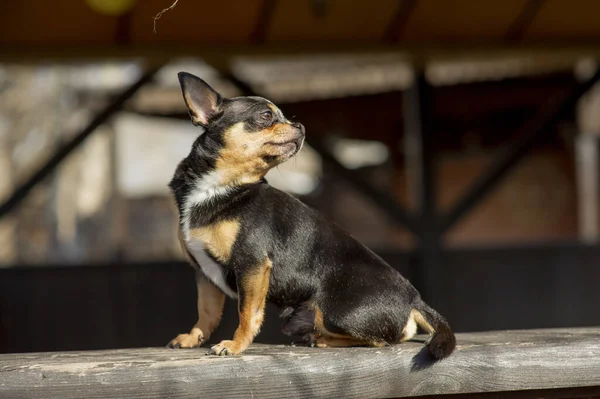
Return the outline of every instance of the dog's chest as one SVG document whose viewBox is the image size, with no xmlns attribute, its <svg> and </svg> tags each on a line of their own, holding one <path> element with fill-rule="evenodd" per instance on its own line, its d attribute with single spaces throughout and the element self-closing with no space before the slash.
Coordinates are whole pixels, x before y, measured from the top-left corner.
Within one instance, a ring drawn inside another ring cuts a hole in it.
<svg viewBox="0 0 600 399">
<path fill-rule="evenodd" d="M 227 193 L 230 189 L 219 185 L 219 179 L 217 173 L 209 173 L 196 181 L 191 191 L 187 196 L 183 204 L 180 239 L 185 247 L 200 267 L 207 278 L 229 297 L 236 298 L 237 294 L 230 288 L 226 281 L 226 271 L 224 266 L 229 260 L 239 229 L 239 222 L 234 219 L 223 220 L 212 224 L 198 227 L 192 227 L 193 210 L 211 203 L 214 199 Z"/>
<path fill-rule="evenodd" d="M 239 222 L 234 219 L 223 220 L 209 225 L 185 229 L 183 242 L 187 250 L 193 257 L 202 270 L 205 276 L 210 280 L 227 295 L 235 299 L 238 295 L 231 289 L 227 283 L 226 274 L 226 266 L 231 258 L 233 247 L 237 238 L 240 226 Z"/>
<path fill-rule="evenodd" d="M 226 279 L 226 271 L 223 265 L 216 261 L 206 252 L 206 245 L 202 240 L 191 238 L 190 240 L 186 240 L 185 244 L 187 249 L 201 269 L 204 275 L 226 295 L 232 298 L 237 298 L 237 294 L 228 285 Z"/>
</svg>

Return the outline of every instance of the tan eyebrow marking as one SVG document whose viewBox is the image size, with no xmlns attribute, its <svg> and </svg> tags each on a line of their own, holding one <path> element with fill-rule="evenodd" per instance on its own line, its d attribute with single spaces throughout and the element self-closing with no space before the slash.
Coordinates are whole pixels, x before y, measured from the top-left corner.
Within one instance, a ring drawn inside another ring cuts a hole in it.
<svg viewBox="0 0 600 399">
<path fill-rule="evenodd" d="M 270 102 L 267 104 L 274 114 L 276 114 L 279 120 L 286 121 L 289 123 L 285 117 L 280 109 Z"/>
</svg>

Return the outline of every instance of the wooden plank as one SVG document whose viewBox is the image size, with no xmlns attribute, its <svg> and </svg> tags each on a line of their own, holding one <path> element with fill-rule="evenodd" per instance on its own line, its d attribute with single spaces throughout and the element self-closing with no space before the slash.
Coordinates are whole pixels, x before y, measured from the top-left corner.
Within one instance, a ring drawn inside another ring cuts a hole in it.
<svg viewBox="0 0 600 399">
<path fill-rule="evenodd" d="M 584 242 L 588 244 L 594 244 L 598 242 L 600 238 L 599 212 L 600 208 L 600 193 L 598 185 L 599 181 L 599 136 L 584 131 L 575 138 L 575 149 L 577 181 L 577 194 L 578 204 L 577 208 L 578 216 L 579 238 Z"/>
<path fill-rule="evenodd" d="M 374 348 L 323 349 L 300 347 L 252 345 L 244 356 L 232 357 L 204 356 L 205 350 L 138 349 L 82 352 L 15 354 L 0 355 L 0 396 L 14 398 L 42 397 L 73 398 L 171 397 L 268 398 L 389 397 L 463 393 L 518 391 L 535 394 L 535 390 L 584 387 L 596 393 L 600 382 L 600 328 L 505 331 L 458 334 L 458 349 L 449 359 L 433 364 L 428 360 L 421 343 L 411 342 L 392 347 Z"/>
<path fill-rule="evenodd" d="M 375 7 L 372 1 L 365 0 L 353 1 L 351 7 L 346 0 L 330 0 L 325 3 L 323 15 L 315 10 L 314 2 L 304 1 L 282 1 L 278 3 L 271 22 L 267 37 L 270 42 L 299 41 L 347 41 L 354 42 L 358 40 L 373 40 L 375 45 L 382 36 L 398 5 L 398 0 L 380 0 Z"/>
<path fill-rule="evenodd" d="M 132 60 L 143 57 L 156 62 L 179 57 L 199 57 L 220 71 L 230 71 L 232 58 L 238 57 L 325 56 L 356 54 L 398 54 L 414 62 L 487 60 L 494 58 L 544 57 L 549 56 L 556 57 L 575 62 L 583 57 L 600 57 L 600 47 L 597 41 L 589 42 L 582 40 L 567 42 L 557 40 L 534 45 L 459 42 L 439 44 L 431 43 L 403 43 L 395 44 L 375 43 L 371 41 L 341 41 L 325 40 L 321 41 L 298 41 L 291 45 L 285 42 L 272 42 L 264 44 L 252 44 L 233 42 L 218 44 L 199 43 L 192 45 L 184 43 L 171 43 L 167 46 L 152 46 L 142 43 L 123 46 L 108 45 L 100 43 L 87 45 L 70 43 L 28 44 L 0 43 L 0 62 L 16 64 L 83 61 Z"/>
<path fill-rule="evenodd" d="M 51 5 L 43 1 L 25 0 L 23 1 L 0 1 L 0 44 L 10 44 L 18 47 L 22 45 L 36 45 L 45 46 L 51 43 L 60 45 L 85 43 L 88 47 L 99 44 L 113 43 L 117 29 L 117 17 L 104 15 L 94 12 L 84 1 L 62 0 L 54 0 Z"/>
<path fill-rule="evenodd" d="M 598 15 L 600 12 L 600 2 L 592 0 L 575 0 L 571 1 L 557 0 L 546 0 L 544 5 L 538 13 L 530 26 L 526 31 L 523 39 L 527 41 L 546 41 L 558 38 L 575 40 L 585 37 L 591 40 L 600 38 L 600 26 L 598 23 Z"/>
<path fill-rule="evenodd" d="M 154 18 L 157 13 L 172 4 L 174 0 L 146 0 L 138 2 L 132 16 L 132 42 L 136 44 L 155 44 L 159 43 L 186 44 L 192 48 L 198 43 L 214 43 L 247 42 L 255 24 L 263 0 L 249 0 L 232 2 L 204 1 L 179 1 L 175 7 L 164 13 L 160 19 L 156 21 L 156 33 L 154 33 Z"/>
<path fill-rule="evenodd" d="M 147 0 L 140 2 L 123 18 L 97 13 L 83 1 L 69 0 L 54 0 L 51 7 L 39 0 L 24 0 L 0 2 L 0 43 L 10 44 L 71 45 L 120 44 L 123 37 L 119 32 L 120 27 L 131 34 L 123 35 L 134 43 L 179 45 L 186 43 L 190 46 L 197 43 L 247 43 L 256 24 L 263 0 L 250 0 L 230 2 L 182 1 L 162 16 L 157 25 L 157 35 L 153 29 L 154 15 L 173 4 L 173 0 Z M 330 0 L 326 2 L 294 1 L 278 1 L 268 39 L 275 41 L 287 41 L 286 46 L 293 47 L 295 41 L 329 41 L 334 48 L 337 41 L 367 40 L 376 45 L 383 37 L 386 29 L 402 2 L 397 0 L 357 1 Z M 489 45 L 500 43 L 529 0 L 508 0 L 492 2 L 469 0 L 440 1 L 436 0 L 419 0 L 400 39 L 410 42 L 433 41 L 451 42 L 458 44 L 465 40 L 475 43 L 485 42 Z M 535 41 L 540 39 L 592 41 L 600 35 L 596 17 L 600 8 L 596 0 L 547 0 L 539 15 L 528 30 L 525 39 Z M 314 4 L 324 4 L 321 8 Z"/>
<path fill-rule="evenodd" d="M 466 40 L 477 42 L 482 41 L 498 41 L 502 39 L 512 24 L 517 19 L 528 0 L 510 0 L 491 2 L 487 2 L 467 0 L 442 1 L 430 0 L 420 0 L 408 21 L 400 40 L 407 41 L 435 41 L 448 42 Z"/>
</svg>

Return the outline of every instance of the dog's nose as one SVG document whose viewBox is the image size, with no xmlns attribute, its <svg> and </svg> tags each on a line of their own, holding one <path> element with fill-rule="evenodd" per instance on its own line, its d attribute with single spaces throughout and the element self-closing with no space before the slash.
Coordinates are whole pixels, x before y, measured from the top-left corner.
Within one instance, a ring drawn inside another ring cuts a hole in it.
<svg viewBox="0 0 600 399">
<path fill-rule="evenodd" d="M 305 133 L 305 129 L 303 125 L 300 123 L 293 123 L 292 126 L 298 130 L 303 134 Z"/>
</svg>

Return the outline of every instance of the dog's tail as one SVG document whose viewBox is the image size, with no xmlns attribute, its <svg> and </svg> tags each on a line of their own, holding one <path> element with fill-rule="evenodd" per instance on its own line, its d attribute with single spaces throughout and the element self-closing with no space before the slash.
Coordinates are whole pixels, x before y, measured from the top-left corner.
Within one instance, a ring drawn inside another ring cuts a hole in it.
<svg viewBox="0 0 600 399">
<path fill-rule="evenodd" d="M 456 338 L 445 318 L 438 313 L 419 298 L 413 305 L 415 309 L 411 312 L 411 316 L 418 326 L 432 335 L 426 344 L 431 355 L 436 359 L 442 359 L 448 357 L 454 350 L 456 346 Z"/>
</svg>

